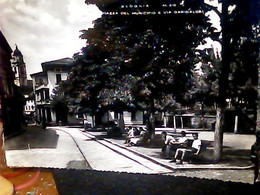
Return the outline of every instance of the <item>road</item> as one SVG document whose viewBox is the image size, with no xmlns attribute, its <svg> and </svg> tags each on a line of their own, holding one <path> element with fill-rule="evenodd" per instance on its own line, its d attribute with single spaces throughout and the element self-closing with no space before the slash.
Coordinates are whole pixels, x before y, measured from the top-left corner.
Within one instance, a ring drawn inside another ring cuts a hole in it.
<svg viewBox="0 0 260 195">
<path fill-rule="evenodd" d="M 159 173 L 165 173 L 173 171 L 172 167 L 166 165 L 151 157 L 141 153 L 135 151 L 130 148 L 123 146 L 103 137 L 99 138 L 93 134 L 88 132 L 83 132 L 79 129 L 68 128 L 64 127 L 56 127 L 55 130 L 63 132 L 70 135 L 74 140 L 78 148 L 82 153 L 83 158 L 86 159 L 90 167 L 95 170 L 106 171 L 112 171 L 132 173 L 146 173 L 150 174 Z"/>
</svg>

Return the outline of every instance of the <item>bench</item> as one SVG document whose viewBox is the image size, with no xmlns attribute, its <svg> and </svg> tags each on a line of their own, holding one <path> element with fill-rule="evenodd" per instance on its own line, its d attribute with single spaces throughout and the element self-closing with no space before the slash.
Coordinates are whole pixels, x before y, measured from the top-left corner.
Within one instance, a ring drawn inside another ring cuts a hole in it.
<svg viewBox="0 0 260 195">
<path fill-rule="evenodd" d="M 200 150 L 195 153 L 187 152 L 184 158 L 186 158 L 183 160 L 189 160 L 191 162 L 198 162 L 204 159 L 204 155 L 207 148 L 206 144 L 202 141 L 201 140 L 201 145 Z M 193 140 L 189 140 L 189 143 L 191 147 L 191 145 Z"/>
</svg>

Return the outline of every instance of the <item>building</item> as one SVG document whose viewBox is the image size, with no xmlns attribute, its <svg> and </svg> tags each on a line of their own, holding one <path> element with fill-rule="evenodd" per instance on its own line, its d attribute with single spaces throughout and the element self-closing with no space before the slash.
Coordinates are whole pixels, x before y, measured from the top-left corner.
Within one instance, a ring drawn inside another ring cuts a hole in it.
<svg viewBox="0 0 260 195">
<path fill-rule="evenodd" d="M 3 124 L 5 135 L 15 134 L 23 129 L 23 107 L 25 103 L 24 98 L 19 87 L 16 85 L 14 83 L 15 76 L 11 66 L 12 50 L 10 46 L 1 31 L 0 32 L 0 87 L 0 96 L 1 94 L 0 103 L 1 107 L 0 108 L 0 113 Z"/>
<path fill-rule="evenodd" d="M 33 89 L 32 80 L 27 80 L 27 76 L 26 65 L 21 51 L 19 50 L 17 44 L 16 47 L 12 55 L 12 64 L 11 64 L 13 72 L 14 72 L 14 83 L 18 86 L 19 86 L 21 91 L 24 96 L 26 102 L 24 108 L 24 115 L 33 122 L 33 120 L 35 113 L 35 104 L 33 94 Z"/>
<path fill-rule="evenodd" d="M 50 61 L 42 63 L 42 72 L 35 73 L 31 75 L 33 82 L 33 89 L 35 96 L 35 104 L 37 121 L 42 122 L 44 121 L 48 123 L 57 123 L 61 121 L 63 123 L 68 123 L 67 114 L 68 110 L 60 113 L 52 109 L 51 102 L 51 97 L 54 93 L 53 91 L 62 81 L 66 80 L 69 73 L 72 67 L 73 59 L 69 58 L 57 59 L 59 60 Z"/>
<path fill-rule="evenodd" d="M 12 68 L 15 75 L 15 79 L 14 81 L 17 86 L 19 86 L 23 87 L 27 86 L 27 81 L 26 66 L 24 62 L 23 56 L 20 50 L 19 50 L 17 45 L 16 44 L 16 48 L 13 53 L 12 58 Z"/>
</svg>

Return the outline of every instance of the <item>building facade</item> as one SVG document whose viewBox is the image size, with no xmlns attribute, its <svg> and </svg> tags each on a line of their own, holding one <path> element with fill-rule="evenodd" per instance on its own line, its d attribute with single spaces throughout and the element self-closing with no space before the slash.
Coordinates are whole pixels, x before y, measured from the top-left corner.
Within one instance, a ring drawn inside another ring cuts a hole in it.
<svg viewBox="0 0 260 195">
<path fill-rule="evenodd" d="M 27 81 L 26 66 L 24 62 L 24 60 L 23 56 L 21 52 L 18 48 L 17 44 L 16 47 L 13 53 L 12 58 L 12 68 L 15 75 L 15 79 L 14 81 L 17 86 L 19 86 L 23 87 L 27 86 Z"/>
<path fill-rule="evenodd" d="M 42 63 L 42 71 L 31 75 L 33 83 L 33 89 L 35 97 L 36 120 L 39 122 L 54 123 L 63 122 L 61 123 L 66 123 L 68 119 L 67 118 L 67 112 L 58 113 L 52 108 L 51 103 L 52 95 L 54 94 L 54 90 L 62 81 L 66 80 L 69 73 L 72 67 L 73 59 L 69 58 L 64 58 L 52 61 Z"/>
<path fill-rule="evenodd" d="M 15 76 L 11 66 L 12 50 L 10 46 L 0 30 L 0 96 L 1 94 L 0 103 L 0 113 L 5 135 L 15 134 L 23 129 L 23 120 L 24 122 L 23 113 L 23 107 L 25 103 L 24 98 L 19 87 L 16 85 L 14 83 Z"/>
<path fill-rule="evenodd" d="M 19 86 L 20 89 L 25 98 L 24 115 L 26 119 L 26 121 L 30 121 L 33 122 L 33 120 L 35 113 L 35 104 L 33 95 L 33 91 L 32 80 L 27 80 L 27 76 L 26 65 L 21 51 L 19 50 L 17 44 L 16 47 L 12 55 L 11 66 L 14 73 L 14 81 L 15 85 Z"/>
</svg>

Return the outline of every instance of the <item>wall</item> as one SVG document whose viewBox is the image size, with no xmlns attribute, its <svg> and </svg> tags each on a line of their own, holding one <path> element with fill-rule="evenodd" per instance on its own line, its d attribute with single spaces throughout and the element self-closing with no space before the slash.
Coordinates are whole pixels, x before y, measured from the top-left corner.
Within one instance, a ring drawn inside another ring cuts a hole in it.
<svg viewBox="0 0 260 195">
<path fill-rule="evenodd" d="M 53 93 L 53 89 L 58 86 L 56 80 L 56 74 L 61 74 L 61 78 L 62 80 L 66 80 L 68 75 L 68 72 L 62 72 L 52 71 L 49 71 L 47 72 L 48 84 L 50 94 L 50 97 Z"/>
<path fill-rule="evenodd" d="M 141 111 L 137 111 L 136 114 L 136 120 L 131 120 L 131 112 L 125 111 L 123 112 L 124 118 L 124 123 L 127 125 L 139 124 L 143 124 L 143 112 Z M 112 120 L 116 120 L 114 116 L 115 116 L 113 111 L 109 111 L 107 115 L 106 113 L 103 118 L 103 122 L 107 122 L 107 120 L 112 121 Z"/>
</svg>

